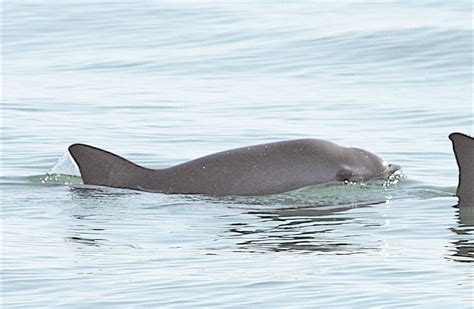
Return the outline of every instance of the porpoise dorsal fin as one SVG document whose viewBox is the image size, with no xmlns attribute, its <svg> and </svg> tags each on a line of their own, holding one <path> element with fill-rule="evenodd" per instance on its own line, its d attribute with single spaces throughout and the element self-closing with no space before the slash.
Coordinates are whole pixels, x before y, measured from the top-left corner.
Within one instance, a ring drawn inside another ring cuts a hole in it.
<svg viewBox="0 0 474 309">
<path fill-rule="evenodd" d="M 459 170 L 459 176 L 457 192 L 456 193 L 460 201 L 460 205 L 470 206 L 474 207 L 474 138 L 461 133 L 453 133 L 449 135 L 449 137 L 453 144 L 453 148 Z"/>
<path fill-rule="evenodd" d="M 150 170 L 140 166 L 132 162 L 110 152 L 91 146 L 83 144 L 73 144 L 68 148 L 69 152 L 78 166 L 84 183 L 86 184 L 122 188 L 129 188 L 133 189 L 138 187 L 143 178 Z"/>
</svg>

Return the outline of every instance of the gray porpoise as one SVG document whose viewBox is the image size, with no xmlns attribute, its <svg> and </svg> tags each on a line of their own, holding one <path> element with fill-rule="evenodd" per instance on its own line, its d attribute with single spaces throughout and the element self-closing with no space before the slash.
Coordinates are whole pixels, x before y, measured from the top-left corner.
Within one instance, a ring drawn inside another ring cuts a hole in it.
<svg viewBox="0 0 474 309">
<path fill-rule="evenodd" d="M 348 181 L 365 181 L 370 179 L 387 177 L 400 167 L 388 165 L 376 155 L 361 149 L 343 147 L 327 141 L 316 139 L 298 139 L 239 148 L 209 155 L 171 167 L 162 169 L 152 169 L 144 168 L 114 154 L 88 145 L 76 144 L 70 146 L 69 151 L 79 168 L 84 184 L 166 193 L 201 194 L 213 196 L 236 195 L 244 196 L 251 195 L 267 195 L 281 193 L 312 185 Z"/>
<path fill-rule="evenodd" d="M 456 194 L 459 198 L 459 206 L 469 206 L 474 207 L 474 138 L 471 137 L 465 134 L 455 132 L 449 135 L 450 140 L 452 141 L 454 151 L 459 171 L 459 179 Z"/>
</svg>

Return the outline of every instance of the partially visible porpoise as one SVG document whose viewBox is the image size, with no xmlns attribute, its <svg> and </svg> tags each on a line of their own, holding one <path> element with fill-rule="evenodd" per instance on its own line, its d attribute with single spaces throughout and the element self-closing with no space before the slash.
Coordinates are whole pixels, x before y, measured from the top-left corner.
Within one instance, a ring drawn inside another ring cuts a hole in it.
<svg viewBox="0 0 474 309">
<path fill-rule="evenodd" d="M 469 206 L 474 207 L 474 138 L 464 134 L 455 132 L 449 135 L 449 137 L 453 145 L 453 149 L 459 170 L 459 174 L 458 185 L 456 193 L 459 199 L 459 206 Z"/>
<path fill-rule="evenodd" d="M 74 144 L 69 147 L 69 151 L 79 168 L 84 184 L 166 193 L 201 194 L 213 196 L 236 195 L 240 196 L 277 194 L 308 186 L 328 183 L 350 181 L 364 181 L 388 176 L 401 167 L 387 164 L 380 157 L 363 149 L 343 147 L 328 141 L 316 139 L 298 139 L 239 148 L 208 155 L 197 159 L 164 169 L 151 169 L 140 166 L 105 150 L 82 144 Z"/>
</svg>

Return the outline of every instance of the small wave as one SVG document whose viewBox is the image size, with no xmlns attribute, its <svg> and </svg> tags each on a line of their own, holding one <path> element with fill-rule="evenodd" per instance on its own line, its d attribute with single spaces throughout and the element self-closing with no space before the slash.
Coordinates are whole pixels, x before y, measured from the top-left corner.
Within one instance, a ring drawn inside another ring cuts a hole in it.
<svg viewBox="0 0 474 309">
<path fill-rule="evenodd" d="M 48 184 L 69 185 L 78 185 L 83 184 L 82 178 L 79 176 L 60 174 L 49 174 L 49 173 L 45 175 L 37 175 L 28 177 L 29 181 L 34 183 L 43 184 Z"/>
<path fill-rule="evenodd" d="M 216 197 L 207 197 L 199 196 L 199 198 L 211 203 L 225 203 L 232 207 L 254 209 L 261 209 L 262 206 L 267 207 L 284 209 L 289 208 L 336 207 L 349 207 L 353 208 L 392 202 L 396 200 L 415 199 L 427 199 L 443 197 L 451 197 L 455 195 L 455 187 L 442 187 L 430 186 L 425 183 L 411 180 L 401 171 L 397 171 L 388 178 L 364 182 L 358 182 L 336 183 L 321 185 L 311 186 L 280 194 L 264 196 L 238 196 Z M 196 199 L 196 196 L 187 196 L 187 198 Z"/>
</svg>

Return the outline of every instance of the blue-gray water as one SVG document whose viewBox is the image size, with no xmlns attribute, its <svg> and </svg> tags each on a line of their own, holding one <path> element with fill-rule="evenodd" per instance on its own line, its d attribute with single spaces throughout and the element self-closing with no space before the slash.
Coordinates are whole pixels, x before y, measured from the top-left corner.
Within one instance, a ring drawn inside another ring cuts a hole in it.
<svg viewBox="0 0 474 309">
<path fill-rule="evenodd" d="M 472 10 L 470 1 L 402 1 L 360 2 L 298 1 L 288 4 L 277 2 L 158 2 L 34 1 L 18 0 L 3 3 L 2 188 L 2 307 L 44 308 L 48 307 L 81 308 L 107 307 L 208 308 L 420 307 L 469 308 L 473 306 L 474 219 L 472 210 L 454 208 L 457 171 L 448 136 L 453 130 L 472 134 Z M 50 170 L 62 172 L 65 167 L 56 165 L 71 143 L 82 142 L 105 148 L 148 167 L 164 167 L 217 151 L 246 145 L 309 136 L 370 150 L 389 162 L 403 166 L 404 178 L 385 187 L 380 182 L 310 188 L 276 196 L 252 198 L 168 195 L 81 186 L 76 179 L 44 175 Z"/>
</svg>

